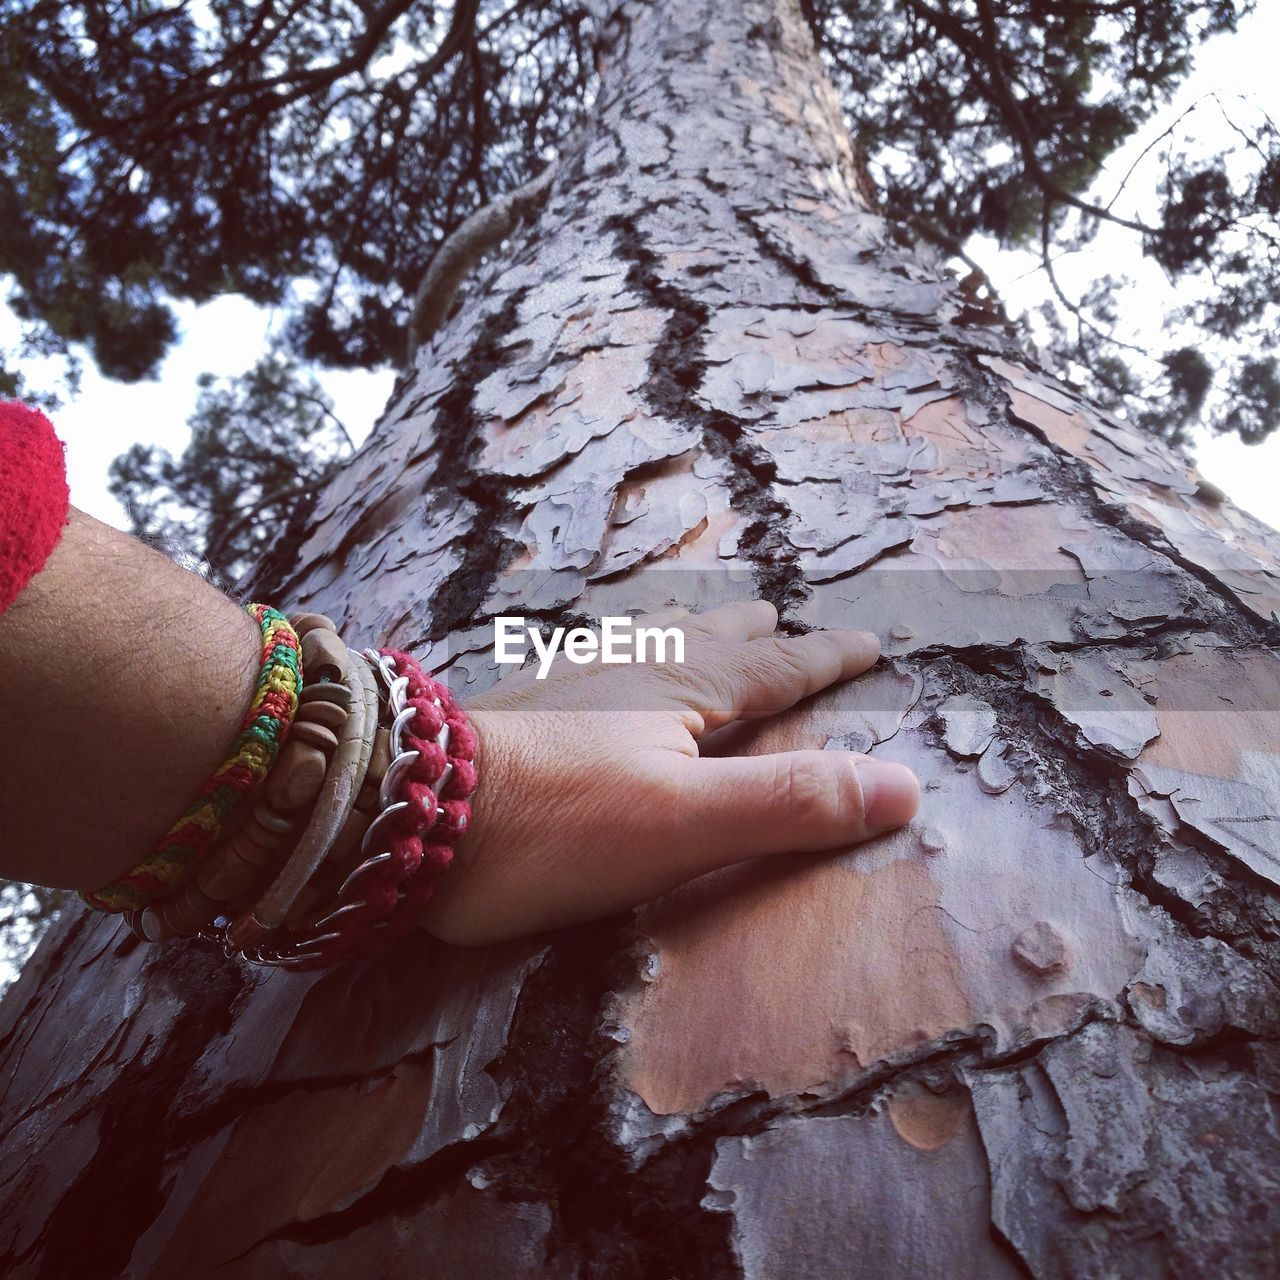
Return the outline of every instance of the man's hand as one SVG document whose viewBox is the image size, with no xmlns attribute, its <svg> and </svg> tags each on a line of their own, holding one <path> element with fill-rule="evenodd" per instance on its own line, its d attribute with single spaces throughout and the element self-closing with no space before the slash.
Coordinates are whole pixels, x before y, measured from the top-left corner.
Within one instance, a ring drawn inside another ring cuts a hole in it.
<svg viewBox="0 0 1280 1280">
<path fill-rule="evenodd" d="M 914 774 L 903 765 L 845 752 L 801 751 L 746 757 L 701 757 L 698 740 L 733 721 L 774 716 L 816 692 L 867 671 L 880 657 L 876 636 L 858 631 L 818 631 L 799 637 L 776 637 L 777 612 L 766 602 L 749 602 L 678 620 L 686 638 L 685 662 L 623 666 L 576 666 L 558 661 L 549 679 L 534 682 L 526 668 L 466 705 L 477 736 L 480 779 L 472 824 L 422 921 L 436 936 L 461 945 L 486 944 L 613 913 L 656 897 L 686 880 L 739 861 L 778 853 L 841 850 L 909 821 L 918 807 L 919 788 Z"/>
</svg>

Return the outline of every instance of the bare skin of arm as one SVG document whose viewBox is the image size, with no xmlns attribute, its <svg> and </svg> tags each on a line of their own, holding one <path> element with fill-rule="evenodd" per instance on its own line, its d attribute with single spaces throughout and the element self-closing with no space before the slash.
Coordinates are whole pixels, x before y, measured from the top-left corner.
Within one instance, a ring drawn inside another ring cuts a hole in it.
<svg viewBox="0 0 1280 1280">
<path fill-rule="evenodd" d="M 465 945 L 489 943 L 611 913 L 650 899 L 685 880 L 744 858 L 842 849 L 910 820 L 918 803 L 918 785 L 906 767 L 844 752 L 801 751 L 741 758 L 700 756 L 699 740 L 736 720 L 765 718 L 834 683 L 852 678 L 878 660 L 879 642 L 865 631 L 833 631 L 779 638 L 773 606 L 756 600 L 682 620 L 688 641 L 686 663 L 623 667 L 561 667 L 545 684 L 520 673 L 467 705 L 477 735 L 480 778 L 472 826 L 422 923 L 446 940 Z M 261 650 L 258 626 L 235 602 L 141 543 L 75 510 L 47 565 L 0 620 L 0 876 L 65 888 L 96 890 L 129 870 L 164 834 L 226 755 L 251 699 Z"/>
<path fill-rule="evenodd" d="M 74 509 L 49 560 L 0 620 L 0 704 L 5 729 L 0 739 L 0 876 L 74 890 L 100 888 L 133 867 L 166 831 L 225 757 L 252 696 L 261 650 L 259 627 L 242 609 L 211 586 L 138 541 Z"/>
</svg>

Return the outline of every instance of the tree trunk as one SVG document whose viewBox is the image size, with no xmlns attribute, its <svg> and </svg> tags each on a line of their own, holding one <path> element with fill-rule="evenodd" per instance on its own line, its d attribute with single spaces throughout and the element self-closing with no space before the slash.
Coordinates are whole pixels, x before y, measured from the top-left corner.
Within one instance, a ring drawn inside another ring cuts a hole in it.
<svg viewBox="0 0 1280 1280">
<path fill-rule="evenodd" d="M 400 386 L 371 441 L 325 493 L 265 598 L 329 612 L 352 640 L 433 648 L 463 696 L 491 681 L 492 614 L 602 616 L 672 599 L 701 606 L 759 590 L 792 625 L 865 625 L 886 637 L 882 667 L 752 734 L 749 747 L 849 745 L 913 764 L 926 790 L 911 828 L 838 858 L 789 858 L 711 876 L 628 918 L 475 953 L 409 937 L 383 959 L 315 977 L 239 968 L 200 946 L 135 947 L 113 921 L 70 913 L 3 1003 L 2 1271 L 8 1277 L 453 1277 L 764 1278 L 1272 1275 L 1280 1224 L 1277 993 L 1278 538 L 1223 501 L 1166 449 L 1101 414 L 1041 373 L 997 317 L 866 206 L 836 101 L 791 0 L 600 0 L 603 88 L 540 220 L 485 277 Z"/>
</svg>

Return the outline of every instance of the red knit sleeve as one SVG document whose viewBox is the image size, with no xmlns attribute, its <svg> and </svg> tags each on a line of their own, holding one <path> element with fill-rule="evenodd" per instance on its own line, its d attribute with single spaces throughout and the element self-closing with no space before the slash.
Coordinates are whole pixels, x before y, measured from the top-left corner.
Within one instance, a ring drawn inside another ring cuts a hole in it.
<svg viewBox="0 0 1280 1280">
<path fill-rule="evenodd" d="M 46 416 L 18 402 L 0 401 L 0 613 L 4 612 L 46 562 L 57 543 L 68 516 L 69 492 L 66 477 L 64 447 Z"/>
</svg>

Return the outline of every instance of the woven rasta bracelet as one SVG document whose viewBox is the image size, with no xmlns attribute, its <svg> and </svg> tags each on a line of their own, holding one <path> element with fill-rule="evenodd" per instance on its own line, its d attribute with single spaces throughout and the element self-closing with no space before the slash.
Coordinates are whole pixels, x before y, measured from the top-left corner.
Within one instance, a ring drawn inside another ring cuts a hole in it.
<svg viewBox="0 0 1280 1280">
<path fill-rule="evenodd" d="M 254 696 L 228 756 L 149 856 L 118 880 L 100 890 L 80 895 L 89 906 L 105 912 L 133 911 L 146 906 L 174 889 L 199 862 L 243 800 L 257 788 L 274 762 L 296 712 L 302 679 L 299 641 L 286 616 L 261 603 L 245 606 L 258 623 L 262 633 L 262 659 Z"/>
</svg>

